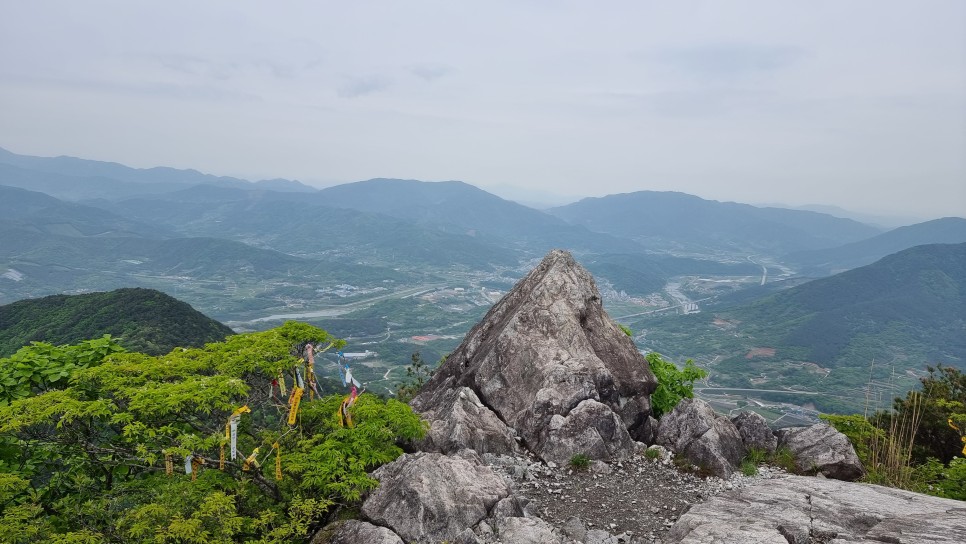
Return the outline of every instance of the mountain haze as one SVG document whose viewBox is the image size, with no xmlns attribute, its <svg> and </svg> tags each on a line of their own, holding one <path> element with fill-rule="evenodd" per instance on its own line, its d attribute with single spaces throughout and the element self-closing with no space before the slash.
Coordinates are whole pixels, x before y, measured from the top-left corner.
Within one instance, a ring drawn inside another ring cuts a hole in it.
<svg viewBox="0 0 966 544">
<path fill-rule="evenodd" d="M 552 208 L 548 212 L 571 223 L 584 226 L 591 230 L 631 239 L 650 249 L 704 251 L 787 253 L 791 251 L 831 247 L 867 238 L 880 233 L 879 229 L 850 220 L 813 212 L 775 208 L 760 208 L 745 204 L 705 200 L 695 196 L 674 192 L 641 191 L 595 198 L 587 198 L 570 205 Z"/>
<path fill-rule="evenodd" d="M 324 188 L 310 198 L 323 200 L 326 205 L 382 214 L 426 225 L 431 224 L 448 231 L 512 242 L 514 246 L 540 254 L 553 247 L 563 247 L 582 252 L 641 252 L 642 248 L 631 242 L 589 231 L 582 227 L 569 224 L 545 213 L 505 199 L 459 181 L 435 182 L 424 182 L 412 180 L 374 179 Z"/>
<path fill-rule="evenodd" d="M 868 239 L 833 248 L 793 253 L 785 257 L 790 261 L 806 268 L 806 272 L 828 274 L 869 264 L 889 255 L 915 246 L 929 244 L 952 244 L 966 242 L 966 219 L 957 217 L 947 217 L 894 229 Z"/>
<path fill-rule="evenodd" d="M 255 182 L 224 176 L 215 176 L 188 169 L 177 169 L 166 167 L 139 169 L 111 162 L 96 161 L 65 156 L 53 157 L 39 157 L 15 154 L 0 147 L 0 184 L 47 192 L 55 197 L 76 200 L 95 198 L 111 199 L 138 194 L 157 194 L 201 184 L 248 189 L 269 189 L 277 191 L 312 192 L 316 190 L 296 181 L 277 179 Z"/>
</svg>

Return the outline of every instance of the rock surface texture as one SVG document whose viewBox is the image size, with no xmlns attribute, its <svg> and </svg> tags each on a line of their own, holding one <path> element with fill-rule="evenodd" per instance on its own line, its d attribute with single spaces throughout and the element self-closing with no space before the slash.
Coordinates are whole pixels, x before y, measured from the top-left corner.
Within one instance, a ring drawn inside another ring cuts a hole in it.
<svg viewBox="0 0 966 544">
<path fill-rule="evenodd" d="M 707 403 L 699 399 L 683 399 L 673 410 L 661 417 L 657 437 L 657 444 L 683 455 L 694 464 L 718 476 L 726 478 L 731 476 L 747 453 L 740 434 L 734 424 L 726 417 L 715 413 Z"/>
<path fill-rule="evenodd" d="M 458 455 L 450 456 L 434 453 L 405 454 L 398 459 L 377 469 L 372 475 L 381 483 L 364 502 L 362 508 L 363 515 L 375 524 L 389 528 L 407 542 L 429 542 L 452 541 L 466 529 L 474 526 L 489 515 L 490 511 L 502 499 L 509 497 L 511 490 L 506 481 L 489 467 L 472 450 L 465 450 Z"/>
<path fill-rule="evenodd" d="M 617 458 L 633 451 L 633 438 L 645 431 L 650 409 L 649 397 L 657 382 L 632 340 L 606 316 L 593 277 L 566 252 L 555 249 L 488 312 L 444 363 L 411 404 L 437 427 L 440 418 L 449 417 L 436 407 L 450 404 L 451 391 L 466 387 L 472 390 L 480 401 L 507 427 L 515 430 L 527 448 L 546 461 L 562 463 L 578 452 L 599 459 Z M 455 438 L 446 447 L 478 448 L 479 435 L 446 432 L 452 425 L 470 427 L 472 423 L 441 423 L 440 434 Z M 490 452 L 505 446 L 505 438 L 501 437 L 483 447 Z M 469 443 L 460 442 L 463 435 Z"/>
<path fill-rule="evenodd" d="M 782 543 L 796 544 L 864 542 L 914 544 L 966 542 L 966 503 L 873 485 L 850 483 L 819 478 L 791 476 L 778 480 L 766 480 L 759 484 L 717 495 L 708 502 L 693 506 L 672 528 L 665 542 L 733 544 Z"/>
<path fill-rule="evenodd" d="M 379 527 L 363 521 L 355 520 L 348 520 L 333 523 L 327 526 L 313 537 L 310 544 L 403 544 L 402 539 L 390 530 L 383 527 Z"/>
<path fill-rule="evenodd" d="M 807 427 L 789 428 L 778 430 L 777 435 L 780 447 L 786 447 L 792 452 L 798 471 L 808 474 L 819 473 L 827 477 L 849 481 L 853 481 L 863 476 L 865 471 L 852 445 L 846 436 L 824 422 Z"/>
<path fill-rule="evenodd" d="M 469 448 L 481 453 L 508 454 L 519 453 L 520 449 L 509 428 L 498 418 L 496 414 L 482 403 L 473 390 L 467 387 L 461 387 L 444 391 L 436 398 L 436 402 L 420 415 L 432 424 L 426 437 L 415 447 L 420 450 L 447 453 L 453 453 L 463 449 Z"/>
<path fill-rule="evenodd" d="M 769 427 L 763 416 L 754 412 L 745 411 L 730 419 L 738 431 L 743 443 L 748 450 L 755 449 L 761 450 L 771 454 L 776 451 L 778 442 L 777 438 Z"/>
</svg>

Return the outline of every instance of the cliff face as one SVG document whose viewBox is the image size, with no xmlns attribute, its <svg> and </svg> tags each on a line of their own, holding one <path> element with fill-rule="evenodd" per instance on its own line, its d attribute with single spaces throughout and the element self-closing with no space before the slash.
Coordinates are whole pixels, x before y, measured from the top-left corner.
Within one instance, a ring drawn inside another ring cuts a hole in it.
<svg viewBox="0 0 966 544">
<path fill-rule="evenodd" d="M 546 461 L 564 462 L 577 452 L 601 459 L 621 457 L 633 449 L 633 439 L 646 433 L 650 408 L 649 396 L 657 382 L 634 344 L 605 313 L 593 277 L 566 252 L 554 250 L 489 311 L 448 358 L 411 404 L 437 427 L 450 410 L 439 409 L 452 404 L 453 390 L 467 387 L 482 405 L 519 437 L 526 447 Z M 459 446 L 477 448 L 479 444 L 468 443 Z"/>
</svg>

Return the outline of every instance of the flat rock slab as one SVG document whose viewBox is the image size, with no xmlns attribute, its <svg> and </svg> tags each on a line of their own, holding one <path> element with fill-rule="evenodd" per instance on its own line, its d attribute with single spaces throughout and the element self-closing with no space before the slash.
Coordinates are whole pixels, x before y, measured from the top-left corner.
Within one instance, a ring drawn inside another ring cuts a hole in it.
<svg viewBox="0 0 966 544">
<path fill-rule="evenodd" d="M 944 499 L 886 487 L 810 477 L 790 476 L 782 479 L 769 480 L 716 496 L 708 502 L 694 506 L 671 528 L 666 543 L 737 544 L 780 543 L 799 544 L 827 543 L 840 544 L 859 542 L 913 544 L 966 543 L 966 502 Z"/>
</svg>

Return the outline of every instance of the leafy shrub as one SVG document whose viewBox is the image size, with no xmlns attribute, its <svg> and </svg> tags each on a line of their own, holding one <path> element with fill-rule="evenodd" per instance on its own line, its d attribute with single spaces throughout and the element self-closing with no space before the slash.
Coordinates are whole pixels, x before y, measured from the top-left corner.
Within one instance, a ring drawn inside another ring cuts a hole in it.
<svg viewBox="0 0 966 544">
<path fill-rule="evenodd" d="M 633 337 L 633 331 L 628 327 L 622 324 L 618 323 L 618 327 L 629 337 Z"/>
<path fill-rule="evenodd" d="M 423 436 L 426 426 L 405 403 L 363 394 L 351 409 L 355 427 L 340 427 L 337 415 L 343 394 L 312 400 L 306 392 L 294 426 L 287 425 L 288 405 L 272 382 L 282 376 L 292 387 L 298 368 L 305 378 L 305 363 L 298 355 L 306 342 L 339 347 L 343 342 L 308 324 L 289 322 L 275 330 L 231 336 L 226 341 L 195 349 L 176 349 L 157 358 L 139 353 L 113 352 L 72 369 L 61 383 L 33 382 L 31 394 L 0 407 L 0 535 L 17 535 L 24 542 L 296 542 L 304 540 L 334 504 L 354 501 L 377 484 L 366 473 L 402 453 L 397 443 Z M 224 460 L 224 470 L 219 470 L 227 420 L 235 409 L 247 405 L 251 410 L 240 418 L 237 444 L 240 458 Z M 197 462 L 189 476 L 183 468 L 186 457 Z M 31 359 L 43 376 L 44 362 Z"/>
<path fill-rule="evenodd" d="M 742 474 L 746 476 L 753 476 L 758 473 L 757 464 L 747 458 L 742 461 L 741 470 Z"/>
<path fill-rule="evenodd" d="M 584 454 L 580 453 L 573 455 L 568 464 L 573 468 L 577 470 L 584 470 L 588 468 L 590 464 L 590 458 Z"/>
<path fill-rule="evenodd" d="M 707 377 L 707 371 L 694 365 L 692 360 L 687 361 L 684 368 L 680 369 L 673 363 L 665 360 L 657 353 L 650 353 L 646 357 L 651 370 L 657 379 L 658 385 L 651 397 L 652 409 L 656 418 L 671 411 L 684 398 L 693 398 L 693 387 L 694 381 Z"/>
</svg>

